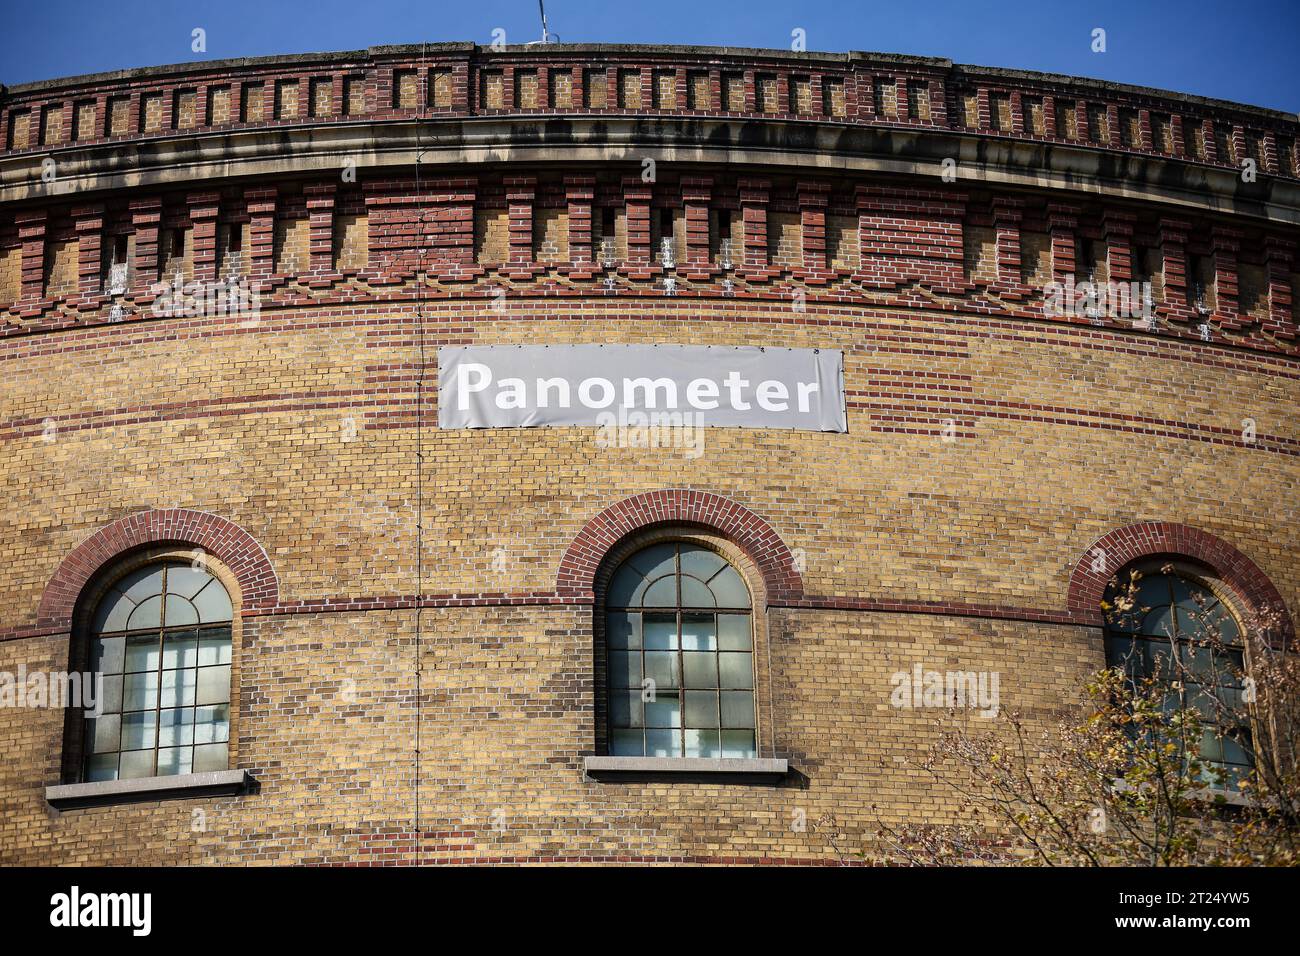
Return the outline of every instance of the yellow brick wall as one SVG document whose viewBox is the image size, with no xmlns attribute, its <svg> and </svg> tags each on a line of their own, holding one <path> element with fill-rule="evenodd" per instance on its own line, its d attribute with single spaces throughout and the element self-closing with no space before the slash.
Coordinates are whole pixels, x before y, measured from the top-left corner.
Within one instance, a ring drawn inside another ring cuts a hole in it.
<svg viewBox="0 0 1300 956">
<path fill-rule="evenodd" d="M 76 238 L 48 242 L 46 251 L 45 274 L 45 295 L 51 298 L 72 295 L 78 291 L 78 256 L 79 244 Z"/>
<path fill-rule="evenodd" d="M 228 123 L 232 121 L 231 87 L 227 86 L 217 86 L 209 89 L 208 98 L 209 124 L 214 126 Z"/>
<path fill-rule="evenodd" d="M 309 220 L 305 217 L 294 219 L 276 219 L 274 237 L 274 272 L 284 274 L 294 274 L 307 271 L 310 263 L 309 248 Z"/>
<path fill-rule="evenodd" d="M 497 209 L 475 208 L 475 259 L 480 262 L 504 262 L 509 258 L 508 235 L 508 212 L 505 208 Z"/>
<path fill-rule="evenodd" d="M 890 708 L 891 675 L 914 665 L 1001 672 L 1001 704 L 1024 712 L 1032 727 L 1044 727 L 1076 693 L 1079 680 L 1103 662 L 1095 639 L 1083 629 L 882 614 L 772 612 L 771 670 L 780 675 L 758 706 L 779 747 L 808 778 L 807 786 L 744 787 L 689 783 L 601 783 L 583 780 L 580 753 L 591 750 L 591 651 L 582 610 L 431 610 L 423 620 L 420 797 L 421 827 L 435 834 L 423 858 L 429 862 L 494 858 L 763 858 L 836 861 L 872 844 L 877 818 L 895 824 L 953 820 L 954 800 L 909 766 L 953 720 L 933 711 Z M 257 794 L 50 813 L 43 804 L 43 782 L 57 778 L 62 724 L 56 711 L 0 710 L 0 737 L 8 744 L 0 781 L 8 810 L 0 822 L 0 863 L 196 864 L 370 862 L 386 831 L 407 829 L 414 813 L 413 762 L 415 735 L 413 622 L 410 613 L 300 615 L 246 626 L 235 651 L 243 658 L 240 681 L 251 690 L 238 703 L 240 728 L 234 761 L 258 774 Z M 0 643 L 0 668 L 60 668 L 64 648 L 55 639 Z"/>
<path fill-rule="evenodd" d="M 850 408 L 848 435 L 710 430 L 701 462 L 634 449 L 600 449 L 598 470 L 588 467 L 596 448 L 591 430 L 565 428 L 438 433 L 428 478 L 440 502 L 426 522 L 435 555 L 426 586 L 437 593 L 480 589 L 494 549 L 504 540 L 531 556 L 502 587 L 530 590 L 552 588 L 559 555 L 588 518 L 607 504 L 649 489 L 692 485 L 739 499 L 809 555 L 805 586 L 816 593 L 886 596 L 1061 609 L 1070 571 L 1089 545 L 1108 530 L 1151 517 L 1194 525 L 1230 540 L 1257 562 L 1297 607 L 1296 531 L 1272 519 L 1295 468 L 1289 456 L 1178 439 L 1048 423 L 981 419 L 968 440 L 878 432 L 871 410 Z M 340 442 L 342 412 L 326 409 L 257 412 L 258 397 L 289 390 L 365 396 L 367 367 L 410 362 L 411 348 L 374 339 L 365 326 L 332 327 L 320 316 L 317 328 L 262 323 L 233 335 L 184 339 L 185 366 L 177 371 L 178 342 L 154 339 L 112 349 L 113 362 L 87 362 L 84 353 L 30 355 L 9 364 L 0 382 L 2 420 L 42 420 L 54 411 L 98 424 L 46 441 L 36 433 L 8 439 L 4 466 L 12 511 L 24 521 L 0 528 L 0 547 L 15 555 L 0 586 L 8 627 L 31 622 L 40 592 L 62 556 L 94 529 L 131 510 L 180 504 L 218 513 L 245 527 L 268 547 L 288 597 L 402 593 L 411 582 L 387 564 L 406 550 L 355 525 L 348 509 L 359 493 L 409 503 L 412 433 L 379 427 L 365 406 L 358 406 L 359 440 Z M 592 301 L 576 311 L 549 306 L 546 322 L 528 324 L 479 302 L 446 315 L 452 326 L 472 323 L 471 341 L 505 343 L 622 342 L 744 343 L 845 349 L 847 389 L 886 388 L 907 401 L 911 379 L 929 374 L 966 376 L 976 399 L 1091 410 L 1086 419 L 1133 414 L 1133 394 L 1142 394 L 1143 415 L 1233 429 L 1252 417 L 1260 433 L 1297 437 L 1300 413 L 1279 381 L 1243 368 L 1214 378 L 1172 349 L 1134 337 L 1134 354 L 1074 347 L 1050 325 L 1008 340 L 953 328 L 940 316 L 890 312 L 873 321 L 873 330 L 814 326 L 822 307 L 745 306 L 762 327 L 695 318 L 689 305 L 644 302 L 631 322 L 621 308 Z M 238 399 L 247 413 L 117 425 L 122 409 L 190 403 L 198 394 L 215 403 Z M 960 342 L 951 356 L 878 351 L 900 335 Z M 132 326 L 108 326 L 82 333 L 93 344 Z M 772 482 L 754 482 L 755 456 L 772 463 Z M 1139 498 L 1131 481 L 1135 453 L 1145 461 Z M 1214 500 L 1186 489 L 1232 488 Z"/>
<path fill-rule="evenodd" d="M 568 214 L 566 209 L 539 208 L 535 210 L 535 216 L 533 241 L 536 252 L 535 258 L 540 262 L 560 262 L 567 261 L 569 257 L 568 228 Z"/>
<path fill-rule="evenodd" d="M 368 217 L 364 214 L 338 214 L 335 218 L 335 268 L 340 271 L 357 271 L 365 269 L 368 264 Z"/>
<path fill-rule="evenodd" d="M 18 299 L 21 289 L 21 274 L 22 246 L 16 244 L 0 250 L 0 305 L 6 305 L 14 302 Z"/>
<path fill-rule="evenodd" d="M 801 216 L 796 212 L 769 212 L 767 221 L 769 262 L 775 267 L 784 268 L 799 268 L 803 266 Z"/>
</svg>

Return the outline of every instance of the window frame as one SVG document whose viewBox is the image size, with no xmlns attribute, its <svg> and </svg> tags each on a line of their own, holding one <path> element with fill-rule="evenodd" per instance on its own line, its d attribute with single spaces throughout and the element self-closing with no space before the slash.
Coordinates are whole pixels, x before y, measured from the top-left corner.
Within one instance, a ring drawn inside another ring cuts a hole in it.
<svg viewBox="0 0 1300 956">
<path fill-rule="evenodd" d="M 1209 592 L 1232 618 L 1239 634 L 1243 674 L 1248 677 L 1252 669 L 1249 638 L 1245 621 L 1249 618 L 1240 596 L 1213 570 L 1193 560 L 1180 555 L 1145 556 L 1125 564 L 1105 590 L 1107 601 L 1118 588 L 1126 586 L 1126 577 L 1136 571 L 1144 578 L 1166 575 L 1164 568 L 1170 568 L 1169 574 L 1183 579 Z M 1246 705 L 1241 724 L 1250 734 L 1252 757 L 1248 770 L 1255 768 L 1253 750 L 1259 735 L 1254 708 Z M 1110 643 L 1112 636 L 1122 637 L 1129 632 L 1114 631 L 1108 618 L 1103 617 L 1102 636 L 1106 667 L 1116 666 L 1110 663 Z M 1214 793 L 1241 794 L 1238 788 L 1215 785 L 1206 788 Z M 1170 637 L 1167 642 L 1171 648 L 1196 644 L 1193 640 Z M 1186 687 L 1178 686 L 1177 690 L 1183 708 L 1190 706 Z M 1226 769 L 1239 765 L 1211 761 Z M 1158 636 L 1137 635 L 1158 642 Z"/>
<path fill-rule="evenodd" d="M 609 585 L 626 560 L 645 549 L 658 544 L 679 543 L 699 546 L 719 554 L 740 576 L 750 595 L 749 610 L 752 648 L 755 737 L 755 759 L 769 757 L 775 754 L 770 650 L 767 629 L 767 597 L 761 574 L 746 552 L 733 542 L 708 528 L 685 525 L 671 525 L 639 530 L 629 535 L 607 552 L 596 574 L 594 583 L 595 599 L 592 610 L 593 668 L 594 693 L 593 736 L 596 755 L 611 757 L 610 724 L 609 652 L 606 629 Z M 702 758 L 679 756 L 653 759 L 684 762 Z M 682 608 L 645 609 L 652 613 L 657 610 L 678 614 L 679 625 Z M 706 609 L 700 611 L 720 613 L 727 609 Z"/>
<path fill-rule="evenodd" d="M 225 588 L 232 607 L 230 624 L 231 645 L 228 754 L 227 769 L 232 770 L 238 765 L 239 701 L 242 637 L 242 594 L 237 578 L 226 565 L 202 547 L 180 544 L 150 546 L 121 556 L 105 565 L 83 589 L 77 600 L 73 616 L 69 654 L 69 671 L 84 672 L 89 670 L 93 618 L 101 602 L 115 584 L 126 576 L 146 566 L 177 562 L 190 564 L 201 556 L 206 570 Z M 86 752 L 85 718 L 82 708 L 69 708 L 65 714 L 63 754 L 61 764 L 61 781 L 65 784 L 84 784 L 84 759 Z M 185 775 L 159 774 L 144 777 L 119 779 L 122 784 L 145 781 L 163 781 Z"/>
</svg>

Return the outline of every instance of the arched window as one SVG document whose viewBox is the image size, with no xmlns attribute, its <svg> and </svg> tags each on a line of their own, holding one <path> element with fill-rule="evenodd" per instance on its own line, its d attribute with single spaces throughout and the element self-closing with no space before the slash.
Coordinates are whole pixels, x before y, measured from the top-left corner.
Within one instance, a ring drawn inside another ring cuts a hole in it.
<svg viewBox="0 0 1300 956">
<path fill-rule="evenodd" d="M 609 754 L 666 757 L 754 757 L 757 753 L 752 608 L 751 594 L 739 573 L 721 554 L 693 542 L 672 541 L 653 544 L 627 558 L 612 575 L 605 597 L 608 692 Z"/>
<path fill-rule="evenodd" d="M 85 720 L 80 779 L 86 782 L 227 770 L 228 764 L 232 638 L 232 601 L 222 582 L 205 568 L 177 561 L 165 561 L 130 570 L 103 592 L 91 615 L 88 634 L 90 670 L 103 673 L 103 712 Z"/>
<path fill-rule="evenodd" d="M 1168 707 L 1172 710 L 1195 708 L 1201 716 L 1203 732 L 1200 748 L 1201 760 L 1213 769 L 1208 780 L 1233 789 L 1253 766 L 1251 731 L 1243 694 L 1246 666 L 1243 633 L 1237 615 L 1212 586 L 1212 582 L 1191 566 L 1149 561 L 1120 575 L 1107 593 L 1107 606 L 1115 607 L 1115 598 L 1133 588 L 1133 608 L 1106 615 L 1106 650 L 1108 666 L 1121 667 L 1134 678 L 1158 677 L 1169 682 Z"/>
</svg>

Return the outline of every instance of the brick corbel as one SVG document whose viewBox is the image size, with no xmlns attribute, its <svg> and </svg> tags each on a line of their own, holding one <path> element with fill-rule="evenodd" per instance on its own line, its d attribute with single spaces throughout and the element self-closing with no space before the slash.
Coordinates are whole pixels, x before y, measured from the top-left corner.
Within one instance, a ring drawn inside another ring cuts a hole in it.
<svg viewBox="0 0 1300 956">
<path fill-rule="evenodd" d="M 220 194 L 216 192 L 189 193 L 186 200 L 193 229 L 193 277 L 196 282 L 212 282 L 216 280 L 217 264 L 217 224 L 220 211 Z"/>
<path fill-rule="evenodd" d="M 1295 242 L 1277 237 L 1268 237 L 1265 241 L 1265 259 L 1269 317 L 1265 325 L 1265 331 L 1281 339 L 1292 341 L 1297 338 L 1298 329 L 1293 314 L 1293 302 L 1290 275 L 1294 267 L 1296 246 Z"/>
<path fill-rule="evenodd" d="M 1238 254 L 1242 233 L 1238 230 L 1215 225 L 1212 235 L 1212 246 L 1215 289 L 1215 306 L 1214 319 L 1224 328 L 1241 328 L 1246 324 L 1239 311 L 1238 290 L 1239 283 Z"/>
<path fill-rule="evenodd" d="M 42 209 L 20 211 L 14 216 L 21 245 L 20 299 L 29 302 L 39 301 L 43 295 L 44 285 L 45 251 L 47 220 L 47 211 Z"/>
<path fill-rule="evenodd" d="M 1106 243 L 1107 276 L 1111 282 L 1132 282 L 1132 240 L 1135 218 L 1132 214 L 1107 210 L 1103 217 L 1103 232 Z"/>
<path fill-rule="evenodd" d="M 1186 243 L 1191 224 L 1185 220 L 1162 218 L 1159 224 L 1159 235 L 1164 295 L 1163 310 L 1172 317 L 1186 320 L 1192 315 L 1187 296 L 1187 264 Z"/>
<path fill-rule="evenodd" d="M 335 197 L 336 187 L 333 182 L 306 185 L 303 190 L 308 216 L 310 272 L 319 274 L 333 272 L 333 242 Z"/>
<path fill-rule="evenodd" d="M 1051 204 L 1047 210 L 1047 221 L 1051 244 L 1051 256 L 1053 279 L 1064 284 L 1068 276 L 1077 273 L 1076 239 L 1075 232 L 1078 222 L 1078 208 L 1070 205 Z"/>
<path fill-rule="evenodd" d="M 102 256 L 105 206 L 101 203 L 74 208 L 72 213 L 78 238 L 78 291 L 83 296 L 94 296 L 100 292 L 101 282 Z"/>
<path fill-rule="evenodd" d="M 802 261 L 804 270 L 823 274 L 827 269 L 826 216 L 830 187 L 827 182 L 798 182 L 797 193 L 801 222 Z M 818 281 L 827 281 L 825 276 Z"/>
<path fill-rule="evenodd" d="M 652 273 L 650 225 L 650 206 L 653 193 L 652 186 L 642 181 L 639 176 L 625 176 L 622 182 L 625 209 L 627 265 L 630 269 L 646 274 Z"/>
<path fill-rule="evenodd" d="M 278 190 L 274 187 L 249 188 L 244 193 L 249 221 L 249 244 L 248 255 L 250 279 L 267 279 L 272 275 L 274 266 L 274 224 L 278 201 Z"/>
<path fill-rule="evenodd" d="M 593 251 L 592 228 L 593 203 L 595 194 L 595 178 L 591 176 L 566 176 L 564 182 L 567 213 L 569 259 L 572 266 L 571 274 L 580 277 L 588 277 L 595 274 Z"/>
<path fill-rule="evenodd" d="M 995 232 L 995 261 L 997 273 L 997 289 L 1003 296 L 1014 297 L 1022 287 L 1021 276 L 1021 223 L 1023 216 L 1023 200 L 1008 197 L 997 197 L 992 202 L 992 216 Z"/>
<path fill-rule="evenodd" d="M 710 204 L 712 195 L 712 177 L 683 177 L 681 184 L 681 194 L 685 218 L 685 231 L 686 245 L 684 275 L 688 278 L 706 278 L 710 274 L 709 261 Z"/>
<path fill-rule="evenodd" d="M 159 235 L 162 217 L 162 204 L 159 198 L 132 200 L 129 207 L 135 238 L 133 256 L 130 268 L 130 289 L 135 294 L 145 293 L 159 281 L 160 258 L 159 253 Z"/>
<path fill-rule="evenodd" d="M 505 178 L 504 182 L 508 211 L 508 251 L 507 274 L 513 278 L 527 278 L 533 275 L 533 224 L 536 178 L 532 176 L 511 176 Z"/>
<path fill-rule="evenodd" d="M 743 232 L 742 262 L 744 271 L 761 275 L 769 270 L 768 250 L 768 205 L 770 197 L 770 181 L 763 179 L 746 179 L 738 181 L 739 202 L 741 209 Z"/>
</svg>

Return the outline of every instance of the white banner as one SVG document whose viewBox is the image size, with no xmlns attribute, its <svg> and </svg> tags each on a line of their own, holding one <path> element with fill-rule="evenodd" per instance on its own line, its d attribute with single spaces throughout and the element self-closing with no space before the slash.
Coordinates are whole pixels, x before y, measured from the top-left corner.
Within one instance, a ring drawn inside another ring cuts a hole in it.
<svg viewBox="0 0 1300 956">
<path fill-rule="evenodd" d="M 537 427 L 555 425 L 604 426 L 612 416 L 623 421 L 644 414 L 669 425 L 682 415 L 684 424 L 720 427 L 775 428 L 847 432 L 842 354 L 839 350 L 687 345 L 497 345 L 439 347 L 439 427 L 444 428 Z"/>
</svg>

